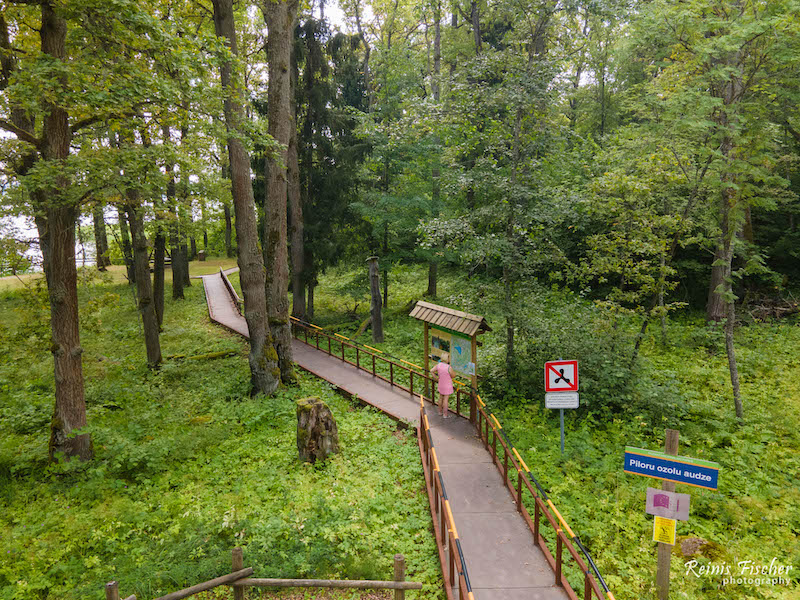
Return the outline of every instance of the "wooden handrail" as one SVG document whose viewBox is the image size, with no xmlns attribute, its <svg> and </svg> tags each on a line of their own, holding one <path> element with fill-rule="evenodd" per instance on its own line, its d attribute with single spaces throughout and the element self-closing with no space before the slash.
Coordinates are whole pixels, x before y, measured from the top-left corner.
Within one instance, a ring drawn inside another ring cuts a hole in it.
<svg viewBox="0 0 800 600">
<path fill-rule="evenodd" d="M 299 340 L 321 351 L 342 361 L 414 396 L 420 395 L 417 391 L 414 378 L 420 377 L 424 380 L 420 389 L 425 389 L 426 385 L 435 390 L 436 380 L 426 373 L 419 371 L 372 351 L 366 349 L 366 345 L 357 345 L 346 337 L 336 334 L 332 335 L 316 327 L 312 332 L 310 326 L 292 317 L 294 335 Z M 374 371 L 374 365 L 378 360 L 389 367 L 389 374 L 388 378 Z M 408 374 L 409 382 L 408 387 L 398 381 L 395 375 L 395 369 L 399 369 L 403 372 Z M 357 355 L 355 362 L 348 360 L 345 350 L 346 348 L 356 351 Z M 464 416 L 461 412 L 459 390 L 456 392 L 456 414 Z M 328 340 L 328 348 L 320 347 L 319 340 L 320 335 Z M 367 354 L 371 359 L 367 367 L 361 360 L 361 353 Z M 315 343 L 308 343 L 309 331 L 315 337 Z M 304 334 L 303 339 L 300 340 L 298 328 L 303 330 Z M 434 403 L 434 399 L 423 395 L 426 401 Z"/>
<path fill-rule="evenodd" d="M 530 471 L 515 448 L 507 444 L 500 432 L 502 427 L 497 419 L 484 410 L 485 404 L 479 400 L 477 430 L 482 442 L 488 447 L 489 441 L 489 427 L 491 426 L 493 438 L 492 447 L 496 449 L 498 439 L 504 454 L 502 464 L 495 450 L 493 457 L 493 461 L 506 482 L 507 486 L 515 497 L 518 509 L 522 513 L 534 536 L 534 543 L 541 548 L 546 558 L 556 572 L 556 583 L 564 588 L 570 598 L 577 599 L 577 595 L 562 572 L 562 548 L 566 547 L 568 552 L 584 576 L 584 600 L 590 600 L 594 596 L 600 600 L 614 599 L 609 590 L 605 595 L 601 589 L 596 578 L 571 541 L 579 540 L 548 497 L 545 502 L 527 477 L 523 477 L 523 472 L 529 475 Z M 556 534 L 556 556 L 554 557 L 546 546 L 545 541 L 539 532 L 539 513 L 544 515 L 547 522 Z M 522 500 L 522 488 L 527 488 L 534 500 L 536 511 L 532 522 Z M 511 481 L 512 469 L 507 467 L 509 460 L 513 469 L 517 471 L 517 485 Z M 592 564 L 592 569 L 596 572 L 596 567 Z M 570 533 L 569 537 L 565 534 L 565 530 Z"/>
<path fill-rule="evenodd" d="M 420 425 L 418 429 L 418 437 L 423 458 L 423 468 L 432 508 L 441 520 L 441 526 L 437 523 L 434 515 L 434 528 L 440 550 L 446 591 L 448 599 L 454 598 L 452 587 L 458 586 L 459 598 L 474 600 L 465 560 L 461 547 L 461 543 L 444 486 L 430 433 L 430 426 L 426 415 L 423 397 L 420 393 Z M 445 553 L 448 559 L 445 564 Z"/>
</svg>

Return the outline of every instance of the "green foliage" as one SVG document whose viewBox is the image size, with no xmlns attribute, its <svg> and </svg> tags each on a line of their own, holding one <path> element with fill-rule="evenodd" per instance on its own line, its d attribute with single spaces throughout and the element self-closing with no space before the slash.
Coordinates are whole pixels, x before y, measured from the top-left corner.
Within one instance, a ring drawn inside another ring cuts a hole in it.
<svg viewBox="0 0 800 600">
<path fill-rule="evenodd" d="M 269 398 L 250 398 L 244 342 L 209 323 L 201 285 L 186 289 L 187 301 L 173 302 L 167 297 L 162 347 L 166 355 L 191 355 L 231 349 L 239 355 L 205 362 L 168 360 L 157 373 L 144 368 L 135 305 L 126 287 L 95 281 L 81 287 L 81 309 L 92 326 L 82 328 L 88 419 L 97 458 L 88 463 L 46 464 L 53 389 L 52 361 L 30 324 L 35 287 L 2 297 L 3 327 L 0 331 L 0 535 L 0 599 L 41 598 L 102 598 L 105 581 L 118 580 L 122 593 L 151 598 L 228 572 L 232 546 L 244 546 L 245 562 L 265 577 L 392 578 L 392 555 L 405 553 L 409 578 L 426 584 L 420 598 L 438 598 L 442 584 L 415 435 L 396 431 L 394 423 L 373 410 L 356 408 L 314 377 L 300 374 L 300 384 Z M 295 400 L 312 395 L 326 400 L 338 422 L 342 452 L 323 465 L 313 466 L 297 462 Z"/>
<path fill-rule="evenodd" d="M 526 286 L 515 300 L 530 321 L 521 323 L 518 339 L 524 384 L 516 387 L 504 382 L 502 331 L 482 335 L 478 366 L 481 394 L 561 513 L 586 545 L 616 598 L 631 600 L 656 598 L 653 584 L 656 552 L 652 539 L 652 518 L 643 512 L 647 480 L 621 471 L 624 446 L 663 449 L 665 427 L 680 430 L 680 454 L 720 462 L 720 489 L 715 492 L 678 487 L 678 491 L 691 494 L 690 520 L 678 523 L 678 538 L 698 537 L 710 542 L 704 553 L 693 557 L 704 567 L 728 563 L 736 572 L 738 560 L 769 564 L 771 560 L 800 570 L 796 517 L 800 508 L 800 495 L 793 479 L 800 466 L 797 400 L 800 396 L 800 366 L 795 349 L 800 340 L 798 320 L 737 328 L 736 334 L 745 411 L 744 426 L 735 421 L 729 407 L 730 382 L 721 326 L 707 326 L 701 315 L 680 314 L 667 324 L 668 346 L 662 346 L 660 332 L 652 331 L 644 338 L 642 357 L 634 371 L 629 368 L 629 354 L 638 323 L 569 292 Z M 705 600 L 794 598 L 800 590 L 796 576 L 786 585 L 722 585 L 722 578 L 692 576 L 676 547 L 672 560 L 672 585 L 684 598 Z M 579 359 L 582 409 L 566 412 L 566 456 L 560 457 L 558 414 L 543 407 L 543 361 L 560 358 Z M 445 270 L 440 274 L 441 304 L 483 315 L 494 328 L 500 317 L 490 294 L 499 284 Z M 421 365 L 422 347 L 421 324 L 402 310 L 391 310 L 383 323 L 387 341 L 377 347 L 393 355 Z M 342 267 L 322 280 L 318 293 L 319 323 L 332 328 L 344 321 L 342 303 L 330 291 L 333 283 L 351 274 Z M 422 298 L 426 283 L 422 267 L 394 269 L 398 302 Z M 573 566 L 564 569 L 576 589 L 582 589 L 582 575 Z"/>
</svg>

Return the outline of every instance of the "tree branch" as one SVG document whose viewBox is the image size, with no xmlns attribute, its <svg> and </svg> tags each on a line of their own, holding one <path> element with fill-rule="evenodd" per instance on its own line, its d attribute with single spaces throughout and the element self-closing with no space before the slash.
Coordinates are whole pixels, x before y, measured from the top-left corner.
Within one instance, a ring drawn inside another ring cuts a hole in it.
<svg viewBox="0 0 800 600">
<path fill-rule="evenodd" d="M 30 143 L 38 148 L 41 145 L 42 141 L 26 131 L 3 119 L 0 119 L 0 128 L 16 135 L 21 140 Z"/>
</svg>

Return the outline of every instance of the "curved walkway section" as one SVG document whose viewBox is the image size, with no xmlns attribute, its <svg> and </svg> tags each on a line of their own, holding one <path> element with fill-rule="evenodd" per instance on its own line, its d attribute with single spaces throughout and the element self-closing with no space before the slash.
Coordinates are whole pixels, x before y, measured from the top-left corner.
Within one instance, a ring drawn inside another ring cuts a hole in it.
<svg viewBox="0 0 800 600">
<path fill-rule="evenodd" d="M 432 437 L 454 520 L 458 529 L 475 600 L 562 600 L 570 598 L 564 589 L 555 585 L 554 573 L 541 551 L 534 543 L 533 537 L 493 460 L 476 434 L 474 426 L 465 418 L 454 416 L 446 420 L 432 413 L 428 418 Z M 323 352 L 301 341 L 293 339 L 294 358 L 299 367 L 325 380 L 362 401 L 378 408 L 393 418 L 417 427 L 419 419 L 419 400 L 409 393 L 399 390 L 383 380 Z M 247 327 L 220 274 L 202 277 L 211 319 L 235 333 L 248 337 Z"/>
</svg>

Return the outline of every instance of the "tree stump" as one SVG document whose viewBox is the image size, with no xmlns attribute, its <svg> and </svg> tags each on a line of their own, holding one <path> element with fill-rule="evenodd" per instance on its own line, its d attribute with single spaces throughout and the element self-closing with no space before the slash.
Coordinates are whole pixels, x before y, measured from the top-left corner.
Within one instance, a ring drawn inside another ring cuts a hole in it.
<svg viewBox="0 0 800 600">
<path fill-rule="evenodd" d="M 318 398 L 312 397 L 297 401 L 297 446 L 299 454 L 299 458 L 303 461 L 314 463 L 318 460 L 325 460 L 329 455 L 339 452 L 338 428 L 333 415 L 328 406 Z"/>
</svg>

